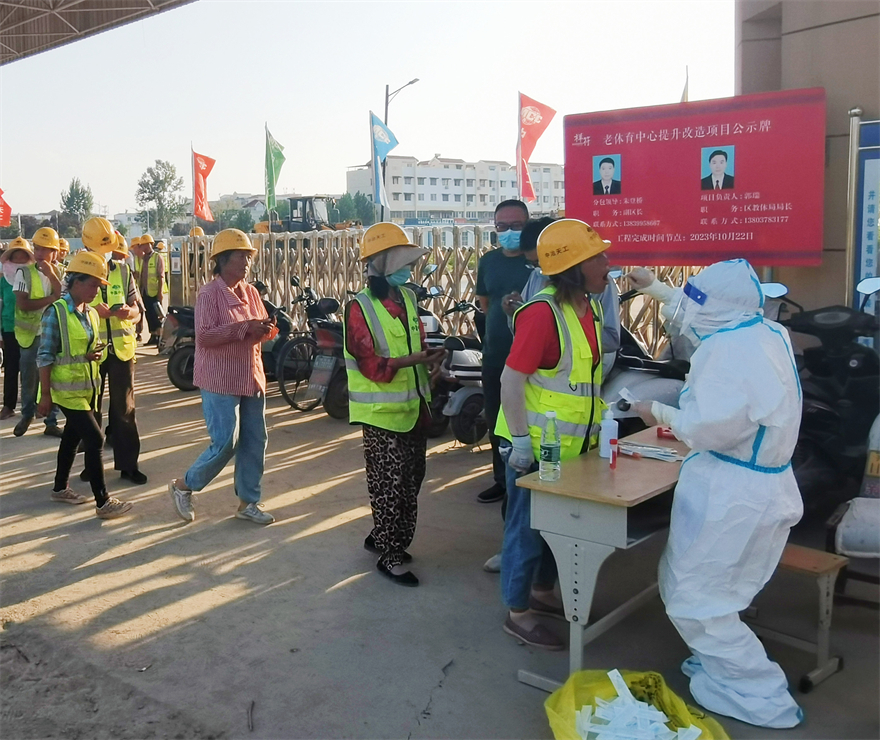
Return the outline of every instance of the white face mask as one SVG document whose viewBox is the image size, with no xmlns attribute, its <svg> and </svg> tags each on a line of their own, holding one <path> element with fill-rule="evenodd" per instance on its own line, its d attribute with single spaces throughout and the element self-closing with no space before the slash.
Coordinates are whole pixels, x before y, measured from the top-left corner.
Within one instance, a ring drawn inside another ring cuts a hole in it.
<svg viewBox="0 0 880 740">
<path fill-rule="evenodd" d="M 12 284 L 14 279 L 15 274 L 21 265 L 15 263 L 9 262 L 3 263 L 3 275 L 8 283 Z"/>
</svg>

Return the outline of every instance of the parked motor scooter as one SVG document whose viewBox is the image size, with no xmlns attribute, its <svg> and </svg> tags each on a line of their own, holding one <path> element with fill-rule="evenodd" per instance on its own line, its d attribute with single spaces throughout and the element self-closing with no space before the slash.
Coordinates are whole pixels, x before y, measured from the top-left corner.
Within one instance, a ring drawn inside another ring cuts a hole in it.
<svg viewBox="0 0 880 740">
<path fill-rule="evenodd" d="M 309 332 L 293 337 L 279 352 L 276 369 L 276 374 L 282 395 L 293 408 L 302 411 L 312 410 L 323 402 L 328 415 L 334 418 L 347 418 L 347 385 L 334 372 L 342 355 L 343 339 L 343 327 L 337 316 L 340 306 L 335 298 L 320 298 L 312 287 L 301 288 L 298 278 L 293 276 L 290 284 L 301 291 L 293 303 L 304 307 Z M 325 358 L 319 361 L 319 372 L 315 373 L 315 363 L 319 355 Z"/>
<path fill-rule="evenodd" d="M 167 314 L 163 322 L 158 345 L 158 354 L 169 354 L 166 369 L 167 375 L 174 386 L 183 391 L 189 391 L 196 390 L 193 380 L 193 369 L 195 350 L 194 308 L 189 306 L 169 306 Z"/>
<path fill-rule="evenodd" d="M 484 410 L 484 395 L 482 385 L 482 342 L 478 338 L 470 336 L 446 337 L 443 345 L 448 354 L 441 367 L 441 379 L 438 383 L 438 397 L 445 393 L 446 399 L 442 409 L 443 416 L 449 420 L 455 438 L 463 444 L 472 445 L 481 441 L 488 431 Z M 448 315 L 457 312 L 467 313 L 473 311 L 476 317 L 481 312 L 472 304 L 463 300 L 443 314 Z"/>
<path fill-rule="evenodd" d="M 794 301 L 786 299 L 798 312 L 779 322 L 793 332 L 806 334 L 818 338 L 821 346 L 808 347 L 798 359 L 804 405 L 798 441 L 792 460 L 792 466 L 806 509 L 813 510 L 833 505 L 835 492 L 845 493 L 844 482 L 849 479 L 859 483 L 864 472 L 870 428 L 880 409 L 880 359 L 876 350 L 858 342 L 859 338 L 873 337 L 876 343 L 880 319 L 863 311 L 837 305 L 806 311 Z M 861 310 L 871 296 L 880 291 L 880 278 L 869 278 L 859 283 L 858 290 L 863 297 Z"/>
</svg>

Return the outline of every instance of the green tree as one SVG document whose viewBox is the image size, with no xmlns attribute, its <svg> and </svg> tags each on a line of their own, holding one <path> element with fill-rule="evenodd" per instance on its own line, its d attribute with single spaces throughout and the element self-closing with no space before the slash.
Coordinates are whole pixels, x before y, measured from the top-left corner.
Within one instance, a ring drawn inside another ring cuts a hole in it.
<svg viewBox="0 0 880 740">
<path fill-rule="evenodd" d="M 36 231 L 40 227 L 35 217 L 28 215 L 21 215 L 20 220 L 22 236 L 27 239 L 31 239 Z"/>
<path fill-rule="evenodd" d="M 0 227 L 0 240 L 11 240 L 19 236 L 21 233 L 16 219 L 11 221 L 9 227 Z"/>
<path fill-rule="evenodd" d="M 157 213 L 155 209 L 144 209 L 137 214 L 134 219 L 136 222 L 142 225 L 144 231 L 148 231 L 157 229 Z"/>
<path fill-rule="evenodd" d="M 185 214 L 185 202 L 180 194 L 183 188 L 183 178 L 177 175 L 176 168 L 168 161 L 156 160 L 154 166 L 147 169 L 139 179 L 136 194 L 136 199 L 139 206 L 154 206 L 155 223 L 151 213 L 150 226 L 159 232 L 167 232 L 171 225 Z"/>
<path fill-rule="evenodd" d="M 230 227 L 238 229 L 246 233 L 252 233 L 255 224 L 254 220 L 249 211 L 243 210 L 243 209 L 232 212 L 232 217 L 229 223 Z"/>
<path fill-rule="evenodd" d="M 353 197 L 348 193 L 347 193 L 337 200 L 336 207 L 338 215 L 338 221 L 343 221 L 356 220 L 358 217 L 358 212 Z"/>
<path fill-rule="evenodd" d="M 126 237 L 128 233 L 127 228 L 124 224 L 120 223 L 119 223 L 116 229 L 123 237 Z"/>
<path fill-rule="evenodd" d="M 359 191 L 354 195 L 353 201 L 357 215 L 356 217 L 360 220 L 365 228 L 376 222 L 376 210 L 372 201 L 367 198 L 364 194 Z"/>
<path fill-rule="evenodd" d="M 76 228 L 80 228 L 84 221 L 88 219 L 92 212 L 93 204 L 93 195 L 89 186 L 83 186 L 79 178 L 75 177 L 70 181 L 69 188 L 61 193 L 60 207 L 62 212 L 74 219 Z"/>
</svg>

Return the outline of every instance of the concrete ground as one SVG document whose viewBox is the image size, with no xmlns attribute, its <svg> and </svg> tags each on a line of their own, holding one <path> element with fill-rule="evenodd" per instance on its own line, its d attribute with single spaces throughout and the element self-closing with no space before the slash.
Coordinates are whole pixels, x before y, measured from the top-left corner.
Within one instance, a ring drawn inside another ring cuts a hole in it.
<svg viewBox="0 0 880 740">
<path fill-rule="evenodd" d="M 542 704 L 546 695 L 515 680 L 519 667 L 564 679 L 569 658 L 522 647 L 503 632 L 498 576 L 482 572 L 482 563 L 500 548 L 500 506 L 477 504 L 475 496 L 488 482 L 488 451 L 459 448 L 447 436 L 431 444 L 416 537 L 411 550 L 421 587 L 407 590 L 385 580 L 361 544 L 370 527 L 359 430 L 315 412 L 304 414 L 289 409 L 273 386 L 268 403 L 269 444 L 263 501 L 278 521 L 267 528 L 234 519 L 231 466 L 196 501 L 197 521 L 188 525 L 177 519 L 166 490 L 168 479 L 181 474 L 207 443 L 197 394 L 182 394 L 166 380 L 164 359 L 145 349 L 138 363 L 138 416 L 143 440 L 142 469 L 151 479 L 145 487 L 129 486 L 112 471 L 112 452 L 105 452 L 111 493 L 135 504 L 130 516 L 105 523 L 95 518 L 92 506 L 71 507 L 49 501 L 57 441 L 43 436 L 40 422 L 21 440 L 11 437 L 15 419 L 2 423 L 0 497 L 2 600 L 0 642 L 3 737 L 349 738 L 551 738 Z M 835 607 L 833 645 L 847 666 L 808 695 L 796 694 L 807 720 L 794 730 L 774 732 L 719 718 L 733 738 L 878 738 L 878 612 L 861 606 Z M 585 649 L 585 668 L 656 670 L 689 702 L 687 682 L 677 667 L 688 654 L 656 599 Z M 641 548 L 611 557 L 601 577 L 593 613 L 601 615 L 652 580 L 662 543 L 659 537 Z M 817 593 L 814 581 L 782 573 L 762 596 L 762 615 L 807 635 L 817 619 Z M 808 654 L 769 642 L 768 647 L 794 684 L 811 665 Z M 794 539 L 815 542 L 820 530 L 806 526 Z M 548 625 L 567 636 L 566 624 L 552 621 Z M 73 487 L 89 490 L 75 477 Z"/>
</svg>

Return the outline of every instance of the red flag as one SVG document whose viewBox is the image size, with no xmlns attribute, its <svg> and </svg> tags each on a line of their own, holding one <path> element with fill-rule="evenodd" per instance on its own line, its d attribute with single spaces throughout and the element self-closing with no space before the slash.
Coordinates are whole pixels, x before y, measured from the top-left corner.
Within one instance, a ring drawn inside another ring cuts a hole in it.
<svg viewBox="0 0 880 740">
<path fill-rule="evenodd" d="M 207 177 L 209 176 L 215 164 L 215 160 L 203 155 L 193 152 L 194 194 L 194 212 L 195 216 L 206 221 L 214 221 L 213 215 L 208 204 L 206 182 Z"/>
<path fill-rule="evenodd" d="M 11 208 L 2 197 L 3 192 L 0 188 L 0 227 L 8 227 L 11 223 Z"/>
<path fill-rule="evenodd" d="M 548 106 L 540 103 L 519 92 L 519 111 L 520 135 L 517 150 L 517 158 L 518 180 L 521 198 L 531 202 L 536 199 L 529 172 L 528 163 L 539 138 L 549 125 L 555 115 L 556 111 Z"/>
</svg>

